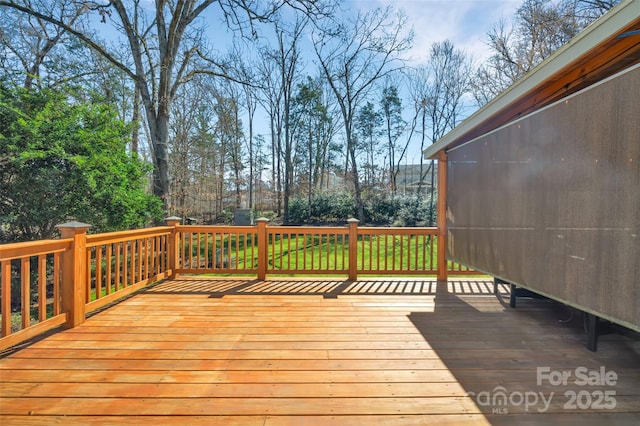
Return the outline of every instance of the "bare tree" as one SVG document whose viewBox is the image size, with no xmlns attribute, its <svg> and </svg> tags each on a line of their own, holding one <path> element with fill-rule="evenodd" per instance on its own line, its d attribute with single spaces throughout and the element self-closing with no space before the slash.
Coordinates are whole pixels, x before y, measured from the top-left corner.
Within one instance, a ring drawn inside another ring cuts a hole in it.
<svg viewBox="0 0 640 426">
<path fill-rule="evenodd" d="M 248 168 L 248 206 L 251 210 L 254 206 L 254 185 L 255 181 L 254 176 L 256 172 L 259 153 L 254 143 L 254 125 L 256 112 L 258 105 L 258 95 L 255 83 L 242 85 L 243 94 L 241 104 L 244 108 L 246 112 L 248 130 L 248 134 L 245 145 L 248 156 L 247 162 Z M 234 67 L 238 76 L 238 80 L 245 82 L 255 82 L 257 79 L 257 73 L 253 70 L 257 67 L 247 63 L 242 58 L 246 56 L 237 49 L 234 53 L 234 61 L 237 65 Z"/>
<path fill-rule="evenodd" d="M 474 85 L 474 95 L 478 104 L 483 105 L 512 84 L 566 43 L 587 25 L 617 4 L 620 0 L 525 0 L 516 11 L 512 25 L 508 26 L 504 20 L 499 21 L 488 34 L 488 44 L 493 52 L 492 56 L 478 69 Z"/>
<path fill-rule="evenodd" d="M 567 2 L 575 4 L 575 12 L 577 17 L 581 22 L 581 26 L 584 27 L 620 3 L 621 0 L 563 0 Z"/>
<path fill-rule="evenodd" d="M 292 119 L 295 123 L 293 136 L 297 142 L 295 156 L 298 173 L 295 180 L 302 183 L 306 180 L 306 189 L 308 200 L 308 218 L 311 219 L 311 201 L 316 189 L 320 186 L 320 177 L 324 172 L 326 166 L 324 162 L 327 158 L 331 140 L 335 127 L 329 114 L 329 106 L 325 103 L 326 99 L 323 95 L 322 85 L 320 81 L 309 76 L 306 81 L 297 85 L 297 91 L 293 101 Z"/>
<path fill-rule="evenodd" d="M 270 117 L 270 121 L 272 128 L 272 143 L 274 147 L 274 153 L 278 158 L 276 162 L 283 161 L 282 179 L 278 175 L 278 183 L 282 182 L 283 193 L 282 195 L 284 223 L 289 222 L 289 202 L 293 182 L 294 168 L 294 143 L 295 123 L 291 118 L 292 103 L 301 65 L 301 53 L 299 44 L 308 22 L 306 18 L 302 17 L 297 19 L 289 30 L 278 23 L 274 27 L 276 42 L 275 48 L 266 48 L 262 50 L 263 62 L 262 74 L 265 79 L 263 103 L 266 103 Z M 276 164 L 277 169 L 281 170 L 280 165 Z M 272 76 L 266 76 L 270 71 Z"/>
<path fill-rule="evenodd" d="M 394 16 L 392 7 L 381 9 L 375 9 L 367 13 L 358 13 L 356 17 L 331 26 L 315 34 L 314 47 L 317 59 L 340 107 L 344 123 L 347 152 L 353 177 L 354 191 L 358 218 L 364 222 L 364 208 L 357 161 L 357 147 L 354 129 L 356 111 L 366 100 L 370 90 L 375 83 L 402 65 L 399 55 L 411 46 L 413 32 L 406 33 L 407 19 L 405 15 L 399 12 Z"/>
<path fill-rule="evenodd" d="M 222 200 L 222 195 L 217 192 L 213 184 L 217 177 L 218 158 L 220 147 L 215 138 L 216 115 L 214 109 L 216 104 L 210 100 L 218 93 L 202 77 L 196 79 L 188 88 L 184 87 L 177 92 L 174 102 L 176 107 L 170 121 L 169 134 L 169 162 L 171 170 L 169 200 L 175 214 L 185 218 L 193 216 L 202 216 L 206 213 L 214 212 L 216 208 L 211 208 L 211 200 Z"/>
<path fill-rule="evenodd" d="M 398 87 L 392 79 L 388 79 L 385 83 L 380 101 L 380 109 L 384 124 L 384 133 L 387 150 L 387 162 L 386 167 L 389 178 L 389 184 L 392 194 L 395 194 L 397 190 L 396 178 L 399 171 L 399 167 L 408 147 L 409 139 L 406 140 L 404 147 L 399 146 L 399 142 L 401 135 L 405 132 L 406 123 L 402 117 L 402 102 L 398 92 Z"/>
<path fill-rule="evenodd" d="M 363 169 L 362 178 L 362 183 L 365 188 L 370 189 L 378 186 L 376 175 L 379 168 L 379 158 L 383 152 L 383 148 L 381 144 L 380 137 L 383 133 L 382 127 L 383 123 L 383 118 L 372 102 L 367 101 L 366 104 L 359 108 L 356 114 L 354 126 L 357 150 L 365 159 L 363 164 L 359 164 L 359 168 Z"/>
<path fill-rule="evenodd" d="M 132 65 L 122 60 L 103 43 L 82 28 L 51 13 L 48 2 L 12 1 L 1 0 L 0 6 L 7 6 L 33 17 L 52 24 L 73 35 L 126 73 L 134 81 L 144 108 L 152 148 L 154 168 L 154 193 L 163 199 L 167 208 L 167 196 L 169 192 L 168 137 L 169 119 L 173 100 L 179 87 L 197 74 L 204 73 L 214 76 L 228 78 L 229 74 L 223 65 L 210 58 L 204 47 L 203 29 L 198 27 L 198 21 L 204 11 L 212 5 L 217 4 L 231 27 L 240 28 L 247 22 L 252 35 L 256 33 L 252 22 L 271 20 L 285 4 L 308 14 L 319 13 L 325 4 L 311 0 L 275 0 L 261 3 L 244 0 L 182 0 L 178 1 L 156 0 L 153 9 L 140 0 L 128 2 L 121 0 L 96 0 L 82 3 L 82 9 L 98 13 L 106 21 L 112 22 L 125 38 Z"/>
<path fill-rule="evenodd" d="M 42 79 L 46 80 L 45 85 L 52 86 L 71 76 L 78 77 L 72 74 L 74 68 L 78 73 L 87 72 L 86 63 L 82 72 L 72 64 L 74 57 L 70 52 L 77 51 L 81 49 L 74 37 L 63 27 L 54 24 L 40 17 L 22 13 L 14 8 L 0 8 L 0 43 L 6 51 L 2 56 L 2 68 L 6 74 L 12 74 L 17 78 L 21 78 L 25 88 L 30 88 L 34 85 L 41 86 Z M 67 26 L 78 26 L 86 29 L 87 11 L 81 4 L 57 0 L 47 2 L 51 15 Z M 25 6 L 36 7 L 43 5 L 41 1 L 35 0 L 24 1 Z"/>
<path fill-rule="evenodd" d="M 244 136 L 242 129 L 242 124 L 239 114 L 239 104 L 240 92 L 239 88 L 231 83 L 228 83 L 221 87 L 216 95 L 216 104 L 214 108 L 217 115 L 216 135 L 220 141 L 231 175 L 235 197 L 234 208 L 240 208 L 242 201 L 242 186 L 244 182 L 242 178 L 242 171 L 244 167 L 242 147 Z"/>
<path fill-rule="evenodd" d="M 257 74 L 259 79 L 262 83 L 260 87 L 261 95 L 258 100 L 266 111 L 269 118 L 269 127 L 271 135 L 271 169 L 272 177 L 271 179 L 274 191 L 276 204 L 275 209 L 278 216 L 282 216 L 282 172 L 281 161 L 283 124 L 282 103 L 283 96 L 277 63 L 273 59 L 274 54 L 272 50 L 267 48 L 262 48 L 260 54 L 260 60 Z"/>
<path fill-rule="evenodd" d="M 465 106 L 463 101 L 465 96 L 471 90 L 472 68 L 471 61 L 463 51 L 455 48 L 452 42 L 447 40 L 432 44 L 428 63 L 410 71 L 408 77 L 410 97 L 414 106 L 414 116 L 412 120 L 412 135 L 416 130 L 420 135 L 421 153 L 430 144 L 434 143 L 457 125 Z M 434 203 L 434 183 L 435 168 L 433 160 L 426 166 L 421 156 L 420 163 L 420 177 L 417 191 L 422 193 L 424 177 L 430 176 L 431 180 L 429 188 L 430 202 Z M 433 217 L 428 217 L 429 223 L 433 222 Z M 429 212 L 433 214 L 434 209 L 430 207 Z"/>
<path fill-rule="evenodd" d="M 448 131 L 452 129 L 457 125 L 463 110 L 463 96 L 469 92 L 471 87 L 472 67 L 471 61 L 463 51 L 456 49 L 450 40 L 432 44 L 429 59 L 429 72 L 426 108 L 431 121 L 431 143 L 437 141 Z"/>
</svg>

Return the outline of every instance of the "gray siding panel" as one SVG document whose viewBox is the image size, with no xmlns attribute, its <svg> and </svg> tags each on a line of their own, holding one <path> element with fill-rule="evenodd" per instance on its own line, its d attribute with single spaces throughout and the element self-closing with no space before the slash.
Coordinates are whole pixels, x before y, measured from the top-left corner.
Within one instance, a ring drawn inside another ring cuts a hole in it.
<svg viewBox="0 0 640 426">
<path fill-rule="evenodd" d="M 631 69 L 453 150 L 448 154 L 448 225 L 450 234 L 447 254 L 453 260 L 524 286 L 640 331 L 640 65 Z"/>
</svg>

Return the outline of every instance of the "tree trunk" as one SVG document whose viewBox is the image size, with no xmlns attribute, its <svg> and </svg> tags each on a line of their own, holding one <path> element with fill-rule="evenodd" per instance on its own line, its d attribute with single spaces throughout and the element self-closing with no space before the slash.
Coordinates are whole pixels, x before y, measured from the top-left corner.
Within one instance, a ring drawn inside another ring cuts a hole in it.
<svg viewBox="0 0 640 426">
<path fill-rule="evenodd" d="M 359 180 L 358 172 L 357 163 L 355 159 L 355 149 L 352 147 L 350 150 L 350 155 L 351 159 L 353 176 L 354 186 L 354 192 L 356 204 L 356 209 L 358 220 L 363 224 L 365 219 L 364 214 L 364 205 L 362 197 L 362 192 Z"/>
<path fill-rule="evenodd" d="M 168 139 L 168 123 L 169 119 L 168 115 L 160 115 L 159 113 L 156 123 L 155 137 L 153 138 L 154 152 L 154 195 L 158 196 L 162 200 L 165 211 L 169 211 L 171 207 L 169 204 L 169 173 L 167 141 Z"/>
<path fill-rule="evenodd" d="M 134 126 L 132 134 L 131 151 L 134 156 L 139 157 L 139 143 L 140 121 L 140 90 L 136 86 L 134 93 L 134 99 L 132 116 L 131 120 Z"/>
</svg>

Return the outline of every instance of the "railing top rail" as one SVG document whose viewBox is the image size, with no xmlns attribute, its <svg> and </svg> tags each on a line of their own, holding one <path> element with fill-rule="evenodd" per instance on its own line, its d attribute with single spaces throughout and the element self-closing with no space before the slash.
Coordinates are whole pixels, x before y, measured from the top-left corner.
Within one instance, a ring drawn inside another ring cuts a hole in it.
<svg viewBox="0 0 640 426">
<path fill-rule="evenodd" d="M 87 235 L 87 247 L 93 247 L 101 244 L 125 241 L 139 237 L 150 236 L 166 235 L 170 234 L 173 228 L 171 227 L 164 226 L 162 227 L 146 228 L 142 229 L 104 233 Z"/>
<path fill-rule="evenodd" d="M 65 251 L 71 247 L 72 239 L 68 238 L 69 239 L 51 240 L 44 240 L 14 243 L 0 245 L 0 261 L 25 258 L 28 257 Z"/>
</svg>

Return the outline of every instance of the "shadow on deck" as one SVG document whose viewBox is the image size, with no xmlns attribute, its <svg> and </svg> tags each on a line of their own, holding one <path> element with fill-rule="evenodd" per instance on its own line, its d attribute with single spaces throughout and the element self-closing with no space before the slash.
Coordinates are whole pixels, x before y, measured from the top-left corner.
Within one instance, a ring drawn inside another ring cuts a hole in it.
<svg viewBox="0 0 640 426">
<path fill-rule="evenodd" d="M 387 279 L 377 278 L 369 280 L 347 281 L 341 281 L 329 278 L 325 279 L 306 279 L 302 281 L 290 278 L 282 279 L 270 279 L 266 281 L 252 280 L 240 281 L 236 279 L 209 279 L 200 277 L 184 276 L 176 280 L 165 282 L 150 288 L 147 292 L 157 294 L 206 294 L 212 297 L 222 297 L 234 294 L 241 295 L 320 295 L 326 298 L 333 298 L 343 295 L 435 295 L 438 291 L 438 285 L 435 280 L 415 279 Z M 509 286 L 505 284 L 494 284 L 492 279 L 474 278 L 453 278 L 448 281 L 446 293 L 455 294 L 478 295 L 509 294 Z"/>
</svg>

